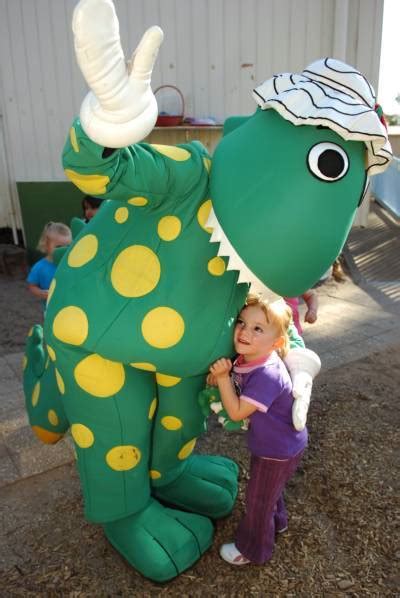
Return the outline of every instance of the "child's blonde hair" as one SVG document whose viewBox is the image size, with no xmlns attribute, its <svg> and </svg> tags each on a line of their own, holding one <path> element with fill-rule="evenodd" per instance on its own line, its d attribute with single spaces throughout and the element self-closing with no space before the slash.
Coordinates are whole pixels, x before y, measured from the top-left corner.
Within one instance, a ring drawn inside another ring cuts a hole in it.
<svg viewBox="0 0 400 598">
<path fill-rule="evenodd" d="M 241 309 L 245 309 L 248 306 L 258 306 L 263 312 L 268 323 L 273 325 L 277 332 L 277 338 L 282 337 L 283 339 L 283 345 L 276 351 L 282 359 L 286 356 L 290 348 L 290 342 L 288 333 L 288 329 L 292 319 L 292 311 L 289 305 L 287 305 L 283 299 L 270 303 L 259 296 L 255 295 L 248 295 L 244 307 Z"/>
<path fill-rule="evenodd" d="M 46 253 L 47 249 L 47 241 L 49 237 L 55 236 L 59 236 L 71 239 L 71 231 L 69 227 L 63 223 L 57 222 L 48 222 L 45 226 L 41 234 L 37 247 L 42 253 Z"/>
</svg>

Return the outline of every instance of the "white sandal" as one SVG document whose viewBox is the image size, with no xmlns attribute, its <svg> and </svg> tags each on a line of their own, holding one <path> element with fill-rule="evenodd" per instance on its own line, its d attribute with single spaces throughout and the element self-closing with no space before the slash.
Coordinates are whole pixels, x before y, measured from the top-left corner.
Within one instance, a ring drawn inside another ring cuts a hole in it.
<svg viewBox="0 0 400 598">
<path fill-rule="evenodd" d="M 227 562 L 233 565 L 239 566 L 249 564 L 251 561 L 245 557 L 239 552 L 234 543 L 223 544 L 220 548 L 220 556 Z"/>
</svg>

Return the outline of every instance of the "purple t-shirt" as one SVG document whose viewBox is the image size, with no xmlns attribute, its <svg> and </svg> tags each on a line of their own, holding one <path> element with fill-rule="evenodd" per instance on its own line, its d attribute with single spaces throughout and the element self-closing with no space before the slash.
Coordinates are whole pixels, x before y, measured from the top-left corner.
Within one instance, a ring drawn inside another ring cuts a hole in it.
<svg viewBox="0 0 400 598">
<path fill-rule="evenodd" d="M 306 428 L 300 432 L 295 429 L 292 422 L 292 407 L 293 403 L 292 384 L 289 374 L 283 362 L 274 351 L 266 360 L 249 363 L 235 361 L 233 369 L 233 380 L 237 391 L 241 399 L 256 406 L 257 410 L 249 417 L 250 426 L 247 435 L 248 446 L 251 453 L 257 456 L 281 459 L 286 459 L 295 455 L 306 447 L 308 435 Z"/>
</svg>

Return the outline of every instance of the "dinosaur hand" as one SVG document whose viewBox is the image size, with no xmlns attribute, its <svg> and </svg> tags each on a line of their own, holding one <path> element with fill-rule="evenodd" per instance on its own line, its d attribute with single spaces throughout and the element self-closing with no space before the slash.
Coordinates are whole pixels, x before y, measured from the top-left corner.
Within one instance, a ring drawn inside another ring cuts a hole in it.
<svg viewBox="0 0 400 598">
<path fill-rule="evenodd" d="M 285 364 L 291 377 L 293 386 L 292 391 L 294 399 L 292 410 L 292 416 L 293 424 L 296 430 L 300 431 L 305 428 L 310 401 L 313 382 L 314 377 L 319 373 L 321 366 L 321 362 L 318 355 L 309 349 L 303 348 L 295 348 L 288 353 L 285 359 Z"/>
<path fill-rule="evenodd" d="M 80 0 L 74 11 L 72 26 L 77 60 L 84 77 L 91 89 L 82 104 L 80 114 L 82 127 L 92 140 L 102 146 L 114 148 L 124 147 L 144 139 L 151 131 L 154 126 L 158 113 L 156 100 L 150 86 L 152 70 L 163 38 L 163 31 L 157 26 L 149 28 L 143 36 L 128 66 L 121 46 L 118 20 L 112 0 Z"/>
<path fill-rule="evenodd" d="M 313 382 L 311 377 L 308 373 L 302 372 L 297 374 L 293 383 L 293 387 L 292 391 L 294 399 L 292 409 L 292 418 L 293 424 L 296 430 L 300 431 L 304 429 L 306 425 L 308 411 L 310 403 L 312 387 Z"/>
</svg>

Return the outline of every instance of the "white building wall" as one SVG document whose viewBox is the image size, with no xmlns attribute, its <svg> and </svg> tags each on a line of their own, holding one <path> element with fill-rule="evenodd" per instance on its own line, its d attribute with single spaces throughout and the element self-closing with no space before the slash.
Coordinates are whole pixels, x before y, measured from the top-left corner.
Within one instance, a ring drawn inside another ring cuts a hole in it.
<svg viewBox="0 0 400 598">
<path fill-rule="evenodd" d="M 171 84 L 179 87 L 185 97 L 185 112 L 187 116 L 205 117 L 212 116 L 222 121 L 227 115 L 251 113 L 255 107 L 251 94 L 252 88 L 276 72 L 301 70 L 310 62 L 323 56 L 333 56 L 343 59 L 357 67 L 377 86 L 380 50 L 383 0 L 114 0 L 120 20 L 122 43 L 128 57 L 146 27 L 158 23 L 165 31 L 165 40 L 159 55 L 153 78 L 153 90 L 160 85 Z M 1 83 L 0 110 L 3 114 L 6 132 L 6 150 L 17 182 L 66 180 L 59 162 L 65 138 L 73 117 L 77 114 L 86 86 L 75 62 L 71 29 L 71 17 L 76 0 L 0 0 L 0 71 Z"/>
</svg>

